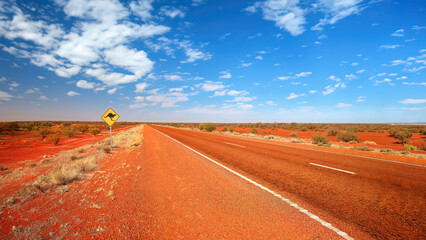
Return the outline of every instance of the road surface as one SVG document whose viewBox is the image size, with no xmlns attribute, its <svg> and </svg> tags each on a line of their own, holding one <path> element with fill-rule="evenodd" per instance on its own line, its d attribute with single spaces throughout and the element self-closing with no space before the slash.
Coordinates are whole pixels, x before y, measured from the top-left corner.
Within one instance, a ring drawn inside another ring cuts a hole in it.
<svg viewBox="0 0 426 240">
<path fill-rule="evenodd" d="M 155 139 L 162 154 L 170 154 L 169 151 L 176 151 L 172 162 L 167 161 L 160 163 L 165 167 L 160 172 L 162 178 L 183 181 L 178 187 L 196 194 L 185 199 L 190 205 L 185 208 L 203 209 L 199 220 L 208 224 L 202 227 L 214 226 L 224 233 L 226 229 L 239 229 L 231 232 L 232 237 L 245 236 L 249 238 L 297 238 L 308 239 L 317 237 L 328 239 L 342 236 L 346 238 L 415 239 L 426 239 L 426 168 L 424 167 L 332 153 L 296 148 L 273 142 L 269 143 L 208 133 L 156 126 L 146 126 L 145 131 L 146 149 L 152 144 L 150 138 Z M 200 225 L 197 221 L 190 223 L 181 218 L 182 226 Z M 170 200 L 170 205 L 174 202 L 182 197 L 178 194 L 174 200 Z M 172 189 L 176 189 L 175 183 L 171 183 Z M 183 211 L 179 205 L 176 211 Z M 218 220 L 225 225 L 217 225 Z"/>
</svg>

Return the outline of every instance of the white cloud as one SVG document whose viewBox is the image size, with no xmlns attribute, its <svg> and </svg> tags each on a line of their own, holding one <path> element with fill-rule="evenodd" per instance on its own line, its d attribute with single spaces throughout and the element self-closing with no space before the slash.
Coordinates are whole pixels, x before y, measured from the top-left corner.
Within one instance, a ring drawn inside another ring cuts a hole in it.
<svg viewBox="0 0 426 240">
<path fill-rule="evenodd" d="M 85 80 L 79 80 L 76 84 L 77 87 L 85 89 L 91 89 L 95 88 L 95 83 L 93 82 L 88 82 Z"/>
<path fill-rule="evenodd" d="M 135 85 L 136 88 L 135 93 L 142 93 L 148 86 L 149 85 L 145 82 L 140 83 Z"/>
<path fill-rule="evenodd" d="M 350 81 L 358 78 L 356 75 L 352 74 L 346 74 L 345 77 L 345 79 Z"/>
<path fill-rule="evenodd" d="M 245 10 L 253 13 L 257 11 L 257 9 L 261 9 L 264 19 L 275 22 L 275 25 L 281 29 L 284 29 L 294 36 L 302 34 L 305 30 L 303 26 L 306 23 L 305 16 L 306 11 L 298 6 L 300 0 L 267 0 L 264 2 L 255 2 L 255 4 L 246 8 Z"/>
<path fill-rule="evenodd" d="M 355 73 L 359 74 L 365 72 L 365 70 L 363 69 L 359 70 Z"/>
<path fill-rule="evenodd" d="M 239 68 L 243 68 L 248 67 L 252 65 L 252 63 L 242 63 L 239 67 Z"/>
<path fill-rule="evenodd" d="M 262 33 L 257 33 L 254 35 L 248 36 L 248 39 L 252 39 L 260 37 L 264 36 L 263 35 Z"/>
<path fill-rule="evenodd" d="M 154 64 L 151 60 L 147 58 L 147 54 L 142 50 L 138 51 L 134 49 L 130 49 L 122 45 L 104 51 L 105 56 L 105 60 L 114 65 L 122 67 L 127 70 L 135 74 L 138 79 L 152 70 Z"/>
<path fill-rule="evenodd" d="M 336 107 L 341 108 L 351 107 L 352 105 L 353 104 L 339 103 L 336 105 Z"/>
<path fill-rule="evenodd" d="M 400 29 L 396 30 L 393 34 L 392 32 L 391 36 L 399 37 L 403 37 L 404 35 L 404 29 Z"/>
<path fill-rule="evenodd" d="M 351 15 L 357 14 L 361 12 L 366 6 L 361 4 L 364 0 L 318 0 L 317 4 L 314 5 L 316 9 L 324 13 L 325 17 L 317 24 L 310 29 L 315 30 L 323 30 L 323 27 L 327 25 L 331 25 L 335 24 L 339 21 Z"/>
<path fill-rule="evenodd" d="M 219 40 L 224 40 L 230 36 L 232 34 L 230 33 L 226 33 L 220 37 L 219 36 Z"/>
<path fill-rule="evenodd" d="M 216 91 L 214 92 L 214 96 L 225 96 L 228 91 L 229 90 L 223 90 L 221 91 Z"/>
<path fill-rule="evenodd" d="M 426 99 L 406 99 L 401 101 L 398 103 L 407 104 L 421 104 L 426 103 Z"/>
<path fill-rule="evenodd" d="M 350 65 L 354 66 L 358 66 L 360 64 L 358 62 L 354 62 Z"/>
<path fill-rule="evenodd" d="M 0 101 L 10 101 L 13 96 L 6 92 L 2 91 L 0 91 Z"/>
<path fill-rule="evenodd" d="M 295 74 L 294 78 L 305 77 L 306 77 L 312 74 L 312 72 L 300 72 L 302 73 Z"/>
<path fill-rule="evenodd" d="M 310 90 L 309 93 L 312 94 L 317 93 L 317 90 Z"/>
<path fill-rule="evenodd" d="M 356 101 L 357 102 L 364 102 L 367 97 L 365 96 L 359 96 Z"/>
<path fill-rule="evenodd" d="M 224 74 L 218 77 L 224 79 L 229 79 L 233 76 L 228 72 L 222 71 L 221 74 Z"/>
<path fill-rule="evenodd" d="M 68 91 L 67 94 L 69 96 L 75 96 L 80 95 L 80 94 L 74 91 Z"/>
<path fill-rule="evenodd" d="M 172 81 L 181 81 L 183 80 L 181 76 L 177 75 L 164 75 L 165 80 Z"/>
<path fill-rule="evenodd" d="M 181 102 L 187 101 L 189 100 L 188 96 L 190 95 L 180 92 L 170 92 L 172 93 L 153 95 L 145 97 L 146 101 L 148 101 L 156 103 L 161 103 L 161 108 L 177 107 L 176 103 Z"/>
<path fill-rule="evenodd" d="M 404 82 L 401 84 L 406 85 L 411 85 L 409 86 L 415 85 L 426 86 L 426 82 Z"/>
<path fill-rule="evenodd" d="M 270 100 L 268 101 L 264 104 L 271 106 L 276 106 L 277 105 L 274 101 Z"/>
<path fill-rule="evenodd" d="M 418 111 L 426 110 L 426 105 L 425 107 L 411 108 L 400 108 L 403 110 Z"/>
<path fill-rule="evenodd" d="M 186 13 L 184 8 L 179 9 L 174 7 L 168 6 L 163 6 L 162 8 L 161 6 L 159 13 L 163 15 L 167 16 L 173 19 L 173 18 L 177 17 L 182 18 L 184 17 Z"/>
<path fill-rule="evenodd" d="M 48 100 L 50 99 L 43 95 L 38 98 L 41 100 Z"/>
<path fill-rule="evenodd" d="M 200 50 L 192 47 L 193 44 L 189 41 L 187 40 L 183 40 L 185 41 L 177 42 L 176 42 L 178 46 L 184 50 L 186 57 L 187 55 L 187 60 L 183 61 L 180 62 L 183 63 L 190 63 L 194 62 L 198 60 L 210 60 L 212 56 L 211 54 L 207 52 L 203 52 Z"/>
<path fill-rule="evenodd" d="M 110 95 L 111 95 L 115 93 L 117 89 L 118 88 L 113 88 L 111 89 L 110 89 L 106 92 Z"/>
<path fill-rule="evenodd" d="M 278 77 L 279 80 L 287 80 L 292 78 L 289 76 L 281 76 L 283 77 Z"/>
<path fill-rule="evenodd" d="M 403 46 L 403 45 L 396 44 L 392 45 L 390 45 L 384 44 L 386 45 L 381 45 L 380 48 L 389 49 L 393 49 Z"/>
<path fill-rule="evenodd" d="M 151 105 L 147 103 L 135 103 L 128 106 L 130 107 L 128 108 L 133 109 L 143 108 L 149 106 Z"/>
<path fill-rule="evenodd" d="M 291 93 L 290 94 L 287 98 L 289 100 L 294 99 L 298 97 L 304 96 L 306 94 L 302 94 L 298 95 L 300 94 Z"/>
<path fill-rule="evenodd" d="M 231 96 L 246 95 L 250 93 L 245 90 L 241 91 L 231 90 L 227 92 L 227 95 Z"/>
<path fill-rule="evenodd" d="M 258 60 L 263 60 L 263 57 L 259 55 L 260 56 L 256 56 L 255 59 Z"/>
<path fill-rule="evenodd" d="M 426 26 L 422 26 L 414 25 L 412 28 L 412 30 L 421 30 L 426 29 Z"/>
<path fill-rule="evenodd" d="M 206 81 L 206 82 L 198 84 L 195 86 L 200 88 L 204 91 L 217 91 L 217 90 L 225 88 L 225 85 L 222 84 L 222 82 L 218 82 Z"/>
<path fill-rule="evenodd" d="M 205 3 L 205 0 L 192 0 L 191 6 L 195 6 L 194 7 L 201 5 Z"/>
<path fill-rule="evenodd" d="M 231 101 L 236 102 L 247 102 L 252 101 L 257 98 L 255 97 L 237 97 L 235 98 Z"/>
<path fill-rule="evenodd" d="M 153 0 L 139 0 L 137 1 L 133 1 L 129 4 L 130 8 L 134 14 L 138 16 L 144 21 L 150 19 L 152 16 L 150 12 L 154 9 L 152 5 Z"/>
<path fill-rule="evenodd" d="M 322 93 L 323 95 L 327 95 L 332 93 L 337 89 L 342 88 L 346 88 L 346 85 L 342 82 L 338 82 L 338 83 L 334 85 L 330 85 L 326 86 L 324 91 Z"/>
<path fill-rule="evenodd" d="M 401 76 L 401 77 L 396 78 L 396 80 L 404 80 L 409 79 L 405 76 Z"/>
<path fill-rule="evenodd" d="M 13 88 L 15 88 L 19 86 L 20 84 L 14 81 L 13 81 L 9 84 L 7 85 Z"/>
<path fill-rule="evenodd" d="M 0 80 L 0 82 L 3 82 L 8 80 L 4 77 L 1 77 Z"/>
<path fill-rule="evenodd" d="M 334 75 L 331 75 L 331 77 L 330 75 L 328 79 L 334 81 L 338 82 L 342 80 L 338 77 Z"/>
<path fill-rule="evenodd" d="M 136 96 L 135 98 L 135 102 L 143 102 L 145 99 L 145 97 L 141 96 Z"/>
</svg>

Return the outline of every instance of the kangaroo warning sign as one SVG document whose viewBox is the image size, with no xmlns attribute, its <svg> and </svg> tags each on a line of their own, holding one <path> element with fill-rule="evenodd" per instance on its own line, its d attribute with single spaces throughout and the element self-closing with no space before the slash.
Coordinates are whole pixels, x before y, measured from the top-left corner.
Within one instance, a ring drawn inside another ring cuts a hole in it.
<svg viewBox="0 0 426 240">
<path fill-rule="evenodd" d="M 110 126 L 112 126 L 119 118 L 120 117 L 113 109 L 109 108 L 102 116 L 101 118 Z"/>
</svg>

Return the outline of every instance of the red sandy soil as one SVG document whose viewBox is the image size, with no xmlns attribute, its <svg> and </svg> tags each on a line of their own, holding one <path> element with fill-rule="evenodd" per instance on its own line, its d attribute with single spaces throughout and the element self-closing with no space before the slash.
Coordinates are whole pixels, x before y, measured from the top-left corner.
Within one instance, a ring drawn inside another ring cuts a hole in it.
<svg viewBox="0 0 426 240">
<path fill-rule="evenodd" d="M 9 169 L 20 167 L 29 162 L 25 160 L 38 160 L 47 155 L 50 156 L 62 151 L 76 148 L 90 143 L 99 141 L 104 139 L 110 135 L 109 128 L 108 130 L 102 129 L 100 134 L 94 136 L 89 133 L 81 134 L 81 133 L 71 138 L 61 135 L 61 139 L 57 147 L 50 139 L 51 134 L 47 138 L 43 139 L 39 136 L 37 131 L 30 131 L 17 135 L 5 135 L 0 137 L 0 164 Z M 113 129 L 114 133 L 117 133 L 132 127 L 117 127 Z M 55 126 L 50 129 L 60 130 L 62 127 Z"/>
<path fill-rule="evenodd" d="M 378 145 L 367 145 L 372 148 L 385 149 L 390 149 L 398 151 L 404 151 L 404 145 L 399 143 L 397 139 L 390 137 L 388 132 L 383 133 L 373 132 L 359 132 L 357 133 L 360 138 L 360 143 L 356 144 L 350 144 L 338 141 L 336 136 L 327 136 L 327 132 L 317 131 L 310 131 L 312 130 L 304 131 L 295 130 L 277 129 L 258 129 L 258 134 L 263 136 L 268 135 L 272 135 L 282 137 L 292 137 L 289 135 L 293 132 L 297 133 L 298 138 L 301 138 L 310 140 L 313 135 L 318 134 L 322 134 L 326 136 L 334 144 L 339 144 L 345 146 L 351 146 L 353 147 L 366 146 L 361 143 L 367 141 L 373 141 Z M 422 143 L 426 145 L 426 136 L 423 136 L 418 133 L 414 133 L 410 140 L 408 144 L 420 147 Z M 235 131 L 241 134 L 246 133 L 250 133 L 251 128 L 235 128 Z M 414 153 L 421 153 L 425 154 L 426 151 L 418 150 L 420 151 L 411 151 Z M 219 131 L 224 128 L 219 127 L 215 130 Z"/>
</svg>

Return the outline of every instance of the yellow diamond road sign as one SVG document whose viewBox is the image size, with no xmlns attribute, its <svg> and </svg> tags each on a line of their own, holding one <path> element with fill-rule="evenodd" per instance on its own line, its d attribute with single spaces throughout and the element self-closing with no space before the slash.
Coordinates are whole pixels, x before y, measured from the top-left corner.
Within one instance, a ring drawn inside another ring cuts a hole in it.
<svg viewBox="0 0 426 240">
<path fill-rule="evenodd" d="M 112 126 L 119 118 L 120 117 L 113 109 L 109 108 L 102 116 L 101 118 L 110 126 Z"/>
</svg>

